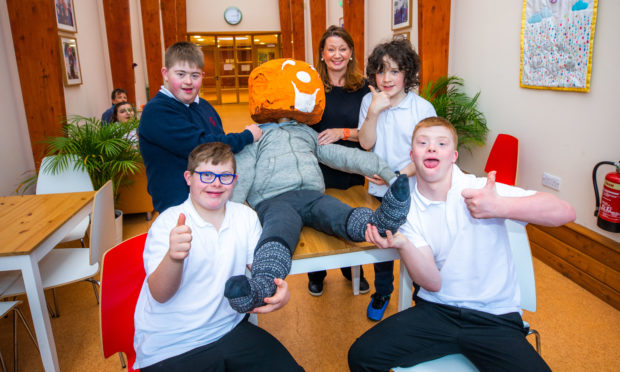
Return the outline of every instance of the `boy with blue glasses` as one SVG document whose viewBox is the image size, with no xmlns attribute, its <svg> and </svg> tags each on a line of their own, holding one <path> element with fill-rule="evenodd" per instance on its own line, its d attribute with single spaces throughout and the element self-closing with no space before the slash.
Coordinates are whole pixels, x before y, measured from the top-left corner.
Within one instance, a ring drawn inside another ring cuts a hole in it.
<svg viewBox="0 0 620 372">
<path fill-rule="evenodd" d="M 157 217 L 149 231 L 145 246 L 144 263 L 147 276 L 142 288 L 135 312 L 135 327 L 134 346 L 137 356 L 134 368 L 144 371 L 201 370 L 208 368 L 215 370 L 245 371 L 251 369 L 277 371 L 291 371 L 302 370 L 283 345 L 267 332 L 249 323 L 246 316 L 235 311 L 224 298 L 224 283 L 232 275 L 242 275 L 251 266 L 255 247 L 262 230 L 256 213 L 245 205 L 229 201 L 236 179 L 236 165 L 234 156 L 229 146 L 219 142 L 201 144 L 190 153 L 184 177 L 189 189 L 189 196 L 182 204 L 168 208 Z M 266 305 L 251 311 L 255 313 L 267 313 L 281 308 L 288 302 L 289 294 L 286 281 L 275 278 L 277 289 L 275 296 L 263 299 Z"/>
</svg>

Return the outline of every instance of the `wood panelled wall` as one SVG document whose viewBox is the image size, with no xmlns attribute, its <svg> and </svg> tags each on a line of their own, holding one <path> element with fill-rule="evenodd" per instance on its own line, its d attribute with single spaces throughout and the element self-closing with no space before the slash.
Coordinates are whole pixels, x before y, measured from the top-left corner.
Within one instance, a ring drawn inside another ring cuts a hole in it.
<svg viewBox="0 0 620 372">
<path fill-rule="evenodd" d="M 620 243 L 614 241 L 575 223 L 570 223 L 563 226 L 554 228 L 535 225 L 527 225 L 527 230 L 533 255 L 562 274 L 575 282 L 604 301 L 620 310 Z"/>
<path fill-rule="evenodd" d="M 315 66 L 318 64 L 320 57 L 317 52 L 318 52 L 319 44 L 321 38 L 323 34 L 326 29 L 326 0 L 310 0 L 310 10 L 312 42 L 313 56 L 313 62 Z"/>
<path fill-rule="evenodd" d="M 129 13 L 129 0 L 109 0 L 103 2 L 108 47 L 112 77 L 114 88 L 120 88 L 126 90 L 129 102 L 136 103 L 135 86 L 135 79 L 133 66 L 134 60 L 132 50 L 131 27 Z"/>
<path fill-rule="evenodd" d="M 355 55 L 360 71 L 364 72 L 365 61 L 364 54 L 364 38 L 365 34 L 364 29 L 365 29 L 364 20 L 365 19 L 364 4 L 364 0 L 343 0 L 343 12 L 344 28 L 348 31 L 352 38 L 355 46 Z"/>
<path fill-rule="evenodd" d="M 186 0 L 160 0 L 162 21 L 164 40 L 164 50 L 176 42 L 186 40 L 187 27 L 186 16 Z"/>
<path fill-rule="evenodd" d="M 35 165 L 38 169 L 46 147 L 40 142 L 48 136 L 56 136 L 61 133 L 62 121 L 66 115 L 64 95 L 62 63 L 64 63 L 60 48 L 54 3 L 48 0 L 30 0 L 27 5 L 21 0 L 7 0 L 7 5 L 22 94 Z"/>
<path fill-rule="evenodd" d="M 439 77 L 447 75 L 448 71 L 449 44 L 450 24 L 450 12 L 451 0 L 418 0 L 418 44 L 419 48 L 418 53 L 421 59 L 420 82 L 420 88 L 423 89 L 428 82 L 436 80 Z"/>
<path fill-rule="evenodd" d="M 163 61 L 162 46 L 160 32 L 160 13 L 159 0 L 140 0 L 141 9 L 143 33 L 144 37 L 145 53 L 147 76 L 147 84 L 149 92 L 147 99 L 153 98 L 157 93 L 160 87 L 163 83 L 163 78 L 161 73 L 161 69 L 163 65 Z"/>
<path fill-rule="evenodd" d="M 305 41 L 304 18 L 304 7 L 303 0 L 279 0 L 279 15 L 281 28 L 282 48 L 282 58 L 293 58 L 299 60 L 305 60 Z"/>
</svg>

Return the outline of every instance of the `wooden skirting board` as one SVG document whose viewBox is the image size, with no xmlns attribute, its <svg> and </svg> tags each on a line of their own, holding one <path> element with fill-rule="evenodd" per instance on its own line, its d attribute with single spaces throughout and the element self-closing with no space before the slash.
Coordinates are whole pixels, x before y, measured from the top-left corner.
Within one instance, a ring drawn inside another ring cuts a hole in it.
<svg viewBox="0 0 620 372">
<path fill-rule="evenodd" d="M 571 223 L 555 228 L 536 225 L 526 225 L 533 255 L 565 276 L 617 309 L 620 310 L 620 243 L 606 237 L 575 223 Z"/>
</svg>

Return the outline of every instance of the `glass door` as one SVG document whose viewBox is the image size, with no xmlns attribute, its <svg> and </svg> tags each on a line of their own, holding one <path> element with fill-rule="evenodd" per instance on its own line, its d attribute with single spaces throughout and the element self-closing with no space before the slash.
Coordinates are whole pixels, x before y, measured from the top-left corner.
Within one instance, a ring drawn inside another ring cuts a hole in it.
<svg viewBox="0 0 620 372">
<path fill-rule="evenodd" d="M 189 35 L 189 40 L 201 46 L 204 54 L 205 64 L 203 83 L 201 89 L 201 97 L 213 104 L 238 103 L 248 103 L 248 79 L 253 68 L 271 59 L 277 58 L 281 55 L 280 34 L 219 34 L 217 35 Z"/>
</svg>

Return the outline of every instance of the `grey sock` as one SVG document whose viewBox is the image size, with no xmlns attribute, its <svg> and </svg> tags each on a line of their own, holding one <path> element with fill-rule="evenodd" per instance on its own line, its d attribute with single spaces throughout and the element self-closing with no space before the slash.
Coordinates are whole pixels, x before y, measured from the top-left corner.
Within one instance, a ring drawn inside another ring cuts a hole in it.
<svg viewBox="0 0 620 372">
<path fill-rule="evenodd" d="M 396 181 L 390 187 L 384 196 L 381 204 L 375 212 L 367 208 L 355 208 L 351 213 L 348 218 L 346 226 L 348 235 L 352 241 L 364 241 L 366 226 L 369 223 L 376 226 L 381 235 L 385 237 L 385 231 L 389 230 L 395 233 L 400 226 L 405 222 L 410 206 L 410 195 L 408 183 L 408 178 L 404 175 L 400 175 Z"/>
<path fill-rule="evenodd" d="M 411 198 L 408 183 L 408 179 L 406 175 L 400 175 L 396 181 L 392 184 L 384 196 L 379 207 L 371 217 L 369 223 L 376 226 L 380 234 L 384 236 L 386 231 L 389 230 L 394 234 L 401 225 L 405 223 L 410 207 Z"/>
<path fill-rule="evenodd" d="M 365 240 L 365 236 L 366 224 L 370 221 L 373 211 L 368 208 L 361 207 L 359 208 L 355 208 L 348 217 L 346 225 L 347 233 L 352 241 L 356 241 L 357 242 Z"/>
<path fill-rule="evenodd" d="M 289 272 L 291 267 L 291 254 L 289 249 L 279 241 L 269 241 L 262 244 L 256 248 L 252 268 L 252 278 L 248 280 L 245 276 L 239 276 L 230 278 L 226 283 L 225 294 L 232 308 L 238 312 L 243 313 L 250 311 L 256 307 L 264 305 L 264 298 L 272 296 L 276 292 L 275 278 L 279 278 L 284 279 Z"/>
</svg>

